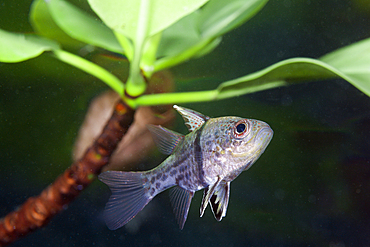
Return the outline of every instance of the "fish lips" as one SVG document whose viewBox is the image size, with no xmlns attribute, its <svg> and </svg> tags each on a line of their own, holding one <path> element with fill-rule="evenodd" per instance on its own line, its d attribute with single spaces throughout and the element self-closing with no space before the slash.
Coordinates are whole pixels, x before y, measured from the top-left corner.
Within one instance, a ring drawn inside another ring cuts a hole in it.
<svg viewBox="0 0 370 247">
<path fill-rule="evenodd" d="M 270 126 L 268 124 L 264 123 L 263 123 L 262 127 L 261 127 L 256 136 L 255 141 L 255 142 L 259 142 L 259 146 L 260 145 L 262 150 L 263 150 L 267 147 L 270 142 L 272 138 L 274 133 Z"/>
</svg>

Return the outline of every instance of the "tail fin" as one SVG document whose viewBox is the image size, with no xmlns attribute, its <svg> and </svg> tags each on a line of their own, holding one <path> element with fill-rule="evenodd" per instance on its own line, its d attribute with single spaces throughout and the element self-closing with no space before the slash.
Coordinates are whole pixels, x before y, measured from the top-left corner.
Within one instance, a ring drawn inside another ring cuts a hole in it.
<svg viewBox="0 0 370 247">
<path fill-rule="evenodd" d="M 112 193 L 105 207 L 104 218 L 109 229 L 114 230 L 120 228 L 134 218 L 138 212 L 142 210 L 147 203 L 151 200 L 146 192 L 144 177 L 143 173 L 139 172 L 106 171 L 98 176 L 100 180 L 108 185 Z"/>
</svg>

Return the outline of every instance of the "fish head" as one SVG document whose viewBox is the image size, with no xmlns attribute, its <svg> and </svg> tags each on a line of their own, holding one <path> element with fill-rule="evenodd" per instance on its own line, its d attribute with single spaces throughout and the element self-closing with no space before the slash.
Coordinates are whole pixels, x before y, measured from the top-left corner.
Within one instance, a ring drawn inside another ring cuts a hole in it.
<svg viewBox="0 0 370 247">
<path fill-rule="evenodd" d="M 235 123 L 229 133 L 229 147 L 226 148 L 230 151 L 230 155 L 234 157 L 239 157 L 252 164 L 257 160 L 264 151 L 270 142 L 273 135 L 273 131 L 269 125 L 263 121 L 251 119 L 241 119 Z"/>
<path fill-rule="evenodd" d="M 273 131 L 268 124 L 262 121 L 237 117 L 221 117 L 219 118 L 210 119 L 204 129 L 204 140 L 205 145 L 204 149 L 209 155 L 210 162 L 209 171 L 218 174 L 212 174 L 224 177 L 230 176 L 230 181 L 241 172 L 248 169 L 262 154 L 272 139 Z"/>
</svg>

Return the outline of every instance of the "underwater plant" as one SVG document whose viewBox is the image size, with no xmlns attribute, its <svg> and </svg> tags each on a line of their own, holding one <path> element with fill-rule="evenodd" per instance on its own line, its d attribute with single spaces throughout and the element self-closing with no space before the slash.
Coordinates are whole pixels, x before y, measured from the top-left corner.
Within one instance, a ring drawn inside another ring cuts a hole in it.
<svg viewBox="0 0 370 247">
<path fill-rule="evenodd" d="M 43 54 L 52 56 L 61 61 L 76 67 L 98 78 L 112 88 L 122 99 L 116 104 L 114 112 L 103 132 L 80 160 L 76 162 L 52 185 L 38 197 L 28 200 L 18 211 L 11 213 L 0 221 L 0 243 L 5 244 L 47 223 L 50 218 L 77 196 L 80 191 L 92 182 L 109 160 L 119 141 L 131 125 L 135 111 L 138 107 L 220 100 L 277 87 L 286 86 L 302 82 L 313 81 L 339 77 L 346 80 L 366 94 L 370 95 L 369 71 L 370 57 L 367 52 L 370 48 L 370 40 L 368 39 L 330 53 L 318 59 L 306 58 L 294 58 L 282 61 L 260 71 L 221 83 L 217 88 L 206 91 L 147 93 L 150 81 L 155 72 L 164 70 L 191 59 L 205 55 L 216 48 L 224 34 L 241 25 L 258 12 L 267 2 L 266 0 L 236 1 L 205 0 L 201 1 L 171 1 L 167 0 L 155 1 L 146 0 L 136 1 L 124 1 L 114 0 L 104 1 L 92 0 L 88 1 L 93 11 L 97 14 L 101 21 L 89 15 L 67 2 L 59 0 L 35 0 L 31 6 L 30 19 L 36 34 L 20 34 L 0 30 L 0 61 L 7 63 L 21 62 Z M 80 54 L 69 51 L 87 49 L 91 47 L 99 47 L 114 54 L 126 57 L 130 64 L 127 80 L 123 81 L 109 71 L 85 58 Z"/>
</svg>

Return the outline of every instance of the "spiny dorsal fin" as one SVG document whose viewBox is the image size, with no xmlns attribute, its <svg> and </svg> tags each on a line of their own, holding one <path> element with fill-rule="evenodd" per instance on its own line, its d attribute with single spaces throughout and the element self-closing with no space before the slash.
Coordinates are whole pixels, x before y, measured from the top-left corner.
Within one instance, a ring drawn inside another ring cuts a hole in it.
<svg viewBox="0 0 370 247">
<path fill-rule="evenodd" d="M 181 230 L 183 229 L 188 213 L 190 206 L 191 201 L 194 194 L 194 192 L 186 190 L 178 186 L 177 186 L 170 190 L 170 199 L 176 218 Z"/>
<path fill-rule="evenodd" d="M 203 125 L 206 121 L 210 119 L 209 117 L 202 114 L 193 110 L 174 105 L 173 107 L 181 114 L 185 122 L 185 125 L 189 128 L 187 129 L 191 132 L 197 128 Z"/>
<path fill-rule="evenodd" d="M 211 197 L 214 193 L 216 188 L 220 183 L 221 182 L 221 178 L 219 176 L 218 179 L 213 185 L 211 185 L 204 189 L 204 192 L 202 201 L 200 209 L 200 217 L 202 217 L 209 202 Z"/>
<path fill-rule="evenodd" d="M 217 187 L 214 192 L 209 202 L 213 213 L 216 220 L 221 221 L 224 216 L 225 218 L 228 205 L 230 192 L 230 182 L 221 182 Z"/>
<path fill-rule="evenodd" d="M 183 135 L 165 128 L 159 125 L 147 125 L 147 127 L 151 133 L 156 144 L 161 152 L 165 154 L 171 154 L 180 141 L 183 139 Z"/>
</svg>

